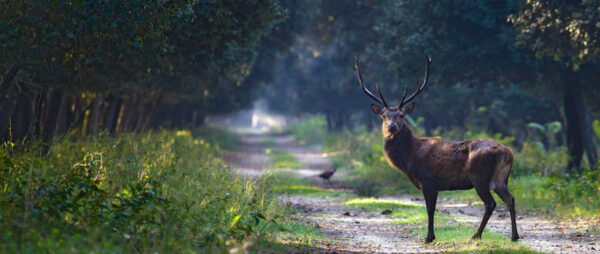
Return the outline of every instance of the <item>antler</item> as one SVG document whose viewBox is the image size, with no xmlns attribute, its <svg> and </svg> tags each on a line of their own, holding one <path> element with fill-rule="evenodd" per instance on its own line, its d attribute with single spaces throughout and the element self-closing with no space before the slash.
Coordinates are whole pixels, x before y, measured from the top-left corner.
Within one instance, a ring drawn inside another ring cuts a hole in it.
<svg viewBox="0 0 600 254">
<path fill-rule="evenodd" d="M 431 63 L 431 58 L 427 54 L 425 55 L 426 59 L 425 72 L 422 84 L 418 87 L 417 91 L 411 95 L 405 100 L 405 97 L 408 90 L 408 86 L 405 90 L 404 94 L 400 103 L 399 106 L 401 108 L 413 99 L 423 90 L 427 83 L 428 79 L 428 75 L 429 63 Z"/>
<path fill-rule="evenodd" d="M 370 97 L 385 107 L 389 107 L 388 106 L 383 97 L 378 85 L 376 85 L 376 89 L 380 97 L 381 98 L 378 98 L 364 86 L 361 73 L 359 67 L 359 56 L 357 55 L 356 57 L 355 66 L 357 73 L 359 84 L 365 93 Z"/>
</svg>

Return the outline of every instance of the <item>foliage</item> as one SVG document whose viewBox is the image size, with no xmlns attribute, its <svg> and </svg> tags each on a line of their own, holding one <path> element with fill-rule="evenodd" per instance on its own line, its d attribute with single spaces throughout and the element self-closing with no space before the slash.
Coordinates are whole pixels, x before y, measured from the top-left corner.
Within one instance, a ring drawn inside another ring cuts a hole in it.
<svg viewBox="0 0 600 254">
<path fill-rule="evenodd" d="M 301 118 L 293 127 L 292 130 L 294 137 L 297 140 L 302 144 L 303 143 L 313 144 L 321 142 L 325 139 L 327 135 L 326 128 L 326 120 L 324 116 L 320 115 L 314 116 L 309 116 Z"/>
<path fill-rule="evenodd" d="M 525 142 L 522 146 L 521 150 L 515 153 L 515 157 L 513 165 L 513 169 L 511 172 L 515 175 L 531 175 L 536 174 L 542 176 L 557 176 L 565 173 L 565 167 L 567 159 L 566 147 L 561 147 L 554 150 L 549 150 L 545 149 L 543 143 L 539 142 Z"/>
<path fill-rule="evenodd" d="M 223 163 L 218 155 L 219 148 L 202 137 L 193 137 L 189 131 L 162 131 L 157 133 L 125 134 L 118 137 L 103 137 L 92 143 L 71 136 L 50 148 L 49 155 L 41 155 L 37 149 L 32 148 L 21 154 L 16 154 L 10 143 L 5 143 L 0 152 L 0 222 L 3 240 L 0 246 L 1 252 L 66 252 L 74 250 L 81 252 L 151 252 L 220 251 L 258 244 L 271 233 L 293 226 L 280 217 L 285 211 L 275 201 L 270 191 L 268 178 L 250 179 L 239 178 Z"/>
<path fill-rule="evenodd" d="M 513 23 L 519 33 L 517 37 L 520 44 L 529 46 L 539 57 L 547 56 L 557 61 L 566 63 L 576 70 L 584 63 L 597 60 L 600 55 L 600 43 L 597 39 L 600 35 L 600 3 L 596 1 L 574 1 L 567 3 L 563 1 L 549 0 L 527 0 L 519 12 L 509 17 L 509 21 Z"/>
<path fill-rule="evenodd" d="M 595 121 L 594 119 L 593 125 L 593 129 L 598 139 L 599 138 L 600 140 L 600 120 L 596 119 Z"/>
<path fill-rule="evenodd" d="M 572 211 L 572 216 L 600 216 L 598 212 L 600 207 L 600 201 L 597 197 L 600 192 L 600 170 L 588 170 L 581 173 L 579 176 L 571 178 L 561 177 L 553 177 L 548 185 L 549 189 L 555 193 L 557 201 L 557 206 L 561 209 Z"/>
<path fill-rule="evenodd" d="M 0 41 L 6 42 L 0 48 L 2 83 L 0 90 L 0 105 L 7 111 L 0 114 L 0 139 L 18 141 L 42 137 L 47 143 L 55 133 L 64 134 L 70 129 L 77 129 L 83 134 L 97 135 L 99 127 L 110 133 L 164 127 L 202 125 L 205 115 L 229 112 L 251 104 L 257 82 L 244 83 L 256 60 L 260 41 L 270 32 L 272 27 L 285 19 L 286 11 L 278 1 L 161 1 L 57 1 L 37 0 L 33 1 L 3 1 L 0 5 Z M 10 119 L 18 131 L 8 133 Z"/>
</svg>

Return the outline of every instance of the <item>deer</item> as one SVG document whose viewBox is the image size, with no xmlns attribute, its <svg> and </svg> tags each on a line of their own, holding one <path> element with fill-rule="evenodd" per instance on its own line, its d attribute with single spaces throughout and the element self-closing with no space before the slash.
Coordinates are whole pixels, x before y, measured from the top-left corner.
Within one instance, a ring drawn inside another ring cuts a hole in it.
<svg viewBox="0 0 600 254">
<path fill-rule="evenodd" d="M 439 191 L 465 190 L 474 188 L 485 206 L 485 211 L 480 224 L 472 239 L 480 239 L 483 231 L 497 204 L 490 190 L 494 190 L 507 206 L 510 212 L 512 231 L 511 241 L 516 241 L 520 238 L 517 229 L 516 223 L 515 200 L 508 188 L 508 179 L 511 171 L 513 160 L 513 154 L 512 149 L 493 140 L 485 139 L 458 141 L 450 141 L 434 138 L 423 138 L 414 136 L 405 118 L 415 107 L 415 102 L 409 103 L 424 90 L 428 81 L 428 75 L 431 58 L 426 54 L 425 72 L 422 83 L 418 86 L 416 91 L 407 97 L 408 85 L 405 89 L 399 104 L 390 107 L 385 100 L 378 85 L 375 86 L 378 97 L 368 90 L 363 81 L 359 66 L 359 57 L 356 55 L 355 68 L 357 73 L 359 84 L 365 94 L 383 107 L 371 103 L 370 107 L 373 112 L 382 119 L 382 127 L 384 156 L 391 167 L 403 172 L 416 188 L 422 191 L 428 216 L 428 232 L 424 243 L 429 243 L 435 240 L 434 227 L 434 215 Z"/>
</svg>

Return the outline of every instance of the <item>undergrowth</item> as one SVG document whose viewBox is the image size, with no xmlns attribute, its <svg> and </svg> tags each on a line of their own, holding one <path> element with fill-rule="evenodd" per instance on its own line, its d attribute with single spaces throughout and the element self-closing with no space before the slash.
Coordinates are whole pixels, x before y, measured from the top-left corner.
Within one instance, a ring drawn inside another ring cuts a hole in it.
<svg viewBox="0 0 600 254">
<path fill-rule="evenodd" d="M 0 152 L 0 253 L 87 252 L 148 253 L 198 252 L 224 252 L 228 250 L 241 251 L 264 248 L 277 232 L 295 233 L 300 225 L 285 219 L 286 209 L 276 203 L 268 178 L 245 179 L 235 175 L 218 156 L 219 148 L 214 142 L 227 143 L 233 139 L 221 132 L 217 133 L 212 130 L 197 130 L 193 136 L 190 131 L 164 131 L 141 134 L 125 134 L 114 137 L 101 137 L 95 142 L 68 137 L 53 145 L 47 154 L 31 145 L 27 151 L 15 152 L 11 143 L 2 144 Z"/>
</svg>

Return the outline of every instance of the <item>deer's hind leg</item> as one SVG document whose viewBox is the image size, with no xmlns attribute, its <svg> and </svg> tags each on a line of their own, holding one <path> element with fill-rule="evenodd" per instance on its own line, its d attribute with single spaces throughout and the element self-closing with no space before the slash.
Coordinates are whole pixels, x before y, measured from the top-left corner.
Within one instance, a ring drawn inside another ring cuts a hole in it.
<svg viewBox="0 0 600 254">
<path fill-rule="evenodd" d="M 516 222 L 515 201 L 515 200 L 511 193 L 510 193 L 506 184 L 503 184 L 499 186 L 496 186 L 495 191 L 501 199 L 502 199 L 509 209 L 510 214 L 511 218 L 512 230 L 512 235 L 511 239 L 512 241 L 516 241 L 520 238 L 518 233 L 517 231 Z"/>
<path fill-rule="evenodd" d="M 496 203 L 489 189 L 489 186 L 485 185 L 486 186 L 476 186 L 476 189 L 477 193 L 482 200 L 485 206 L 485 212 L 480 225 L 476 232 L 473 236 L 472 238 L 475 239 L 480 239 L 483 231 L 486 225 L 496 206 Z"/>
<path fill-rule="evenodd" d="M 485 212 L 479 227 L 473 237 L 473 239 L 480 239 L 483 231 L 496 206 L 496 203 L 490 191 L 490 181 L 493 177 L 496 166 L 496 156 L 491 153 L 479 153 L 475 152 L 470 155 L 470 160 L 468 166 L 469 177 L 475 188 L 478 195 L 485 205 Z"/>
</svg>

